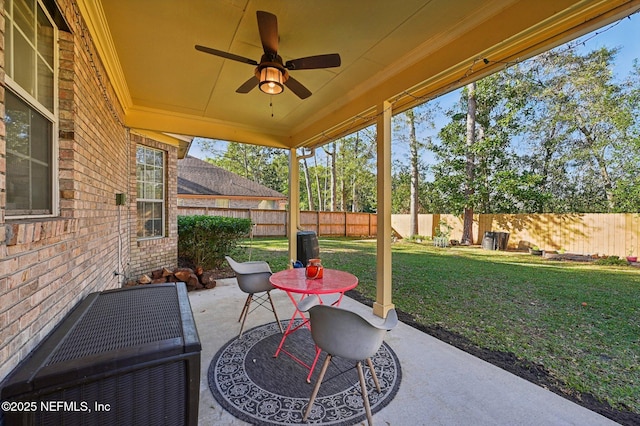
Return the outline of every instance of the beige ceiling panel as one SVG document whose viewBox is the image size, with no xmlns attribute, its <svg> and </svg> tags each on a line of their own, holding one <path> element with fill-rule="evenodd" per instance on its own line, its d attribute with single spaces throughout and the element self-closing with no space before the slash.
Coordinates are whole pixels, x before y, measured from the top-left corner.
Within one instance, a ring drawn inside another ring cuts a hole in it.
<svg viewBox="0 0 640 426">
<path fill-rule="evenodd" d="M 452 89 L 468 78 L 476 78 L 498 68 L 500 61 L 514 60 L 552 46 L 621 17 L 640 7 L 640 0 L 402 0 L 227 0 L 77 0 L 107 71 L 125 111 L 127 124 L 142 129 L 265 144 L 271 146 L 294 146 L 313 143 L 366 124 L 366 114 L 388 99 L 399 111 L 431 95 Z M 324 70 L 297 70 L 290 74 L 313 92 L 312 96 L 302 101 L 286 88 L 284 94 L 270 97 L 255 89 L 250 94 L 239 94 L 234 91 L 253 75 L 253 66 L 195 51 L 194 45 L 199 44 L 259 61 L 262 53 L 255 10 L 266 10 L 277 15 L 280 38 L 280 53 L 284 61 L 318 54 L 339 53 L 343 61 L 341 67 Z M 494 62 L 487 65 L 482 62 L 483 56 Z"/>
<path fill-rule="evenodd" d="M 102 3 L 109 20 L 109 27 L 135 104 L 145 106 L 174 106 L 183 111 L 204 111 L 210 90 L 205 89 L 216 80 L 221 64 L 214 64 L 210 61 L 197 64 L 196 60 L 205 55 L 194 50 L 194 44 L 213 39 L 224 45 L 230 44 L 235 22 L 242 17 L 242 10 L 228 4 L 223 7 L 211 8 L 217 2 L 203 1 L 187 1 L 178 3 L 166 0 L 156 1 L 137 0 L 133 1 L 109 0 Z M 213 26 L 212 14 L 217 17 Z"/>
</svg>

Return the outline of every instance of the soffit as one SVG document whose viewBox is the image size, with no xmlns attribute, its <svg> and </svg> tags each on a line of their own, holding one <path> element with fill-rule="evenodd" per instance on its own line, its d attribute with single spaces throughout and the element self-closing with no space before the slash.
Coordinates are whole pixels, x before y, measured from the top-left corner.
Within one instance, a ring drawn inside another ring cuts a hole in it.
<svg viewBox="0 0 640 426">
<path fill-rule="evenodd" d="M 517 61 L 567 41 L 632 12 L 639 7 L 640 1 L 607 0 L 589 1 L 561 0 L 534 2 L 527 0 L 404 0 L 400 2 L 384 0 L 262 1 L 160 0 L 80 0 L 79 4 L 107 71 L 125 111 L 125 124 L 135 128 L 288 148 L 317 145 L 370 124 L 380 104 L 390 100 L 396 113 L 503 67 L 505 62 Z M 340 53 L 342 67 L 322 70 L 300 70 L 290 73 L 314 93 L 307 100 L 300 100 L 289 90 L 278 96 L 268 96 L 256 89 L 245 95 L 234 91 L 253 74 L 253 67 L 196 51 L 193 45 L 198 44 L 259 60 L 262 52 L 256 19 L 256 10 L 269 11 L 277 16 L 280 38 L 279 52 L 284 61 L 317 54 Z"/>
</svg>

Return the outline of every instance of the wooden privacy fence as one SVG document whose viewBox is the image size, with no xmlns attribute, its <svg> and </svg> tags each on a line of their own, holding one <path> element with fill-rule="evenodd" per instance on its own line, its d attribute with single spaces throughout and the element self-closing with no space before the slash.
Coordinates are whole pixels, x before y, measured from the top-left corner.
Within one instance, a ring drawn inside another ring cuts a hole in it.
<svg viewBox="0 0 640 426">
<path fill-rule="evenodd" d="M 300 213 L 300 227 L 307 231 L 313 231 L 320 236 L 345 236 L 350 237 L 373 236 L 377 234 L 377 215 L 368 213 L 331 212 L 304 211 Z M 287 210 L 273 210 L 225 208 L 184 207 L 180 205 L 178 209 L 178 215 L 205 215 L 244 218 L 251 219 L 254 224 L 253 236 L 287 236 Z"/>
<path fill-rule="evenodd" d="M 631 253 L 636 256 L 640 256 L 640 213 L 615 214 L 482 214 L 474 216 L 473 237 L 475 244 L 480 244 L 485 232 L 509 232 L 508 249 L 524 249 L 537 245 L 541 250 L 564 250 L 570 253 L 626 256 Z M 350 237 L 375 236 L 377 232 L 377 218 L 375 214 L 364 213 L 302 211 L 300 215 L 300 225 L 302 229 L 315 232 L 320 236 L 346 236 Z M 287 210 L 277 210 L 186 207 L 178 207 L 178 215 L 212 215 L 245 218 L 251 219 L 254 224 L 254 236 L 286 236 L 287 226 Z M 425 214 L 418 217 L 418 234 L 427 237 L 434 237 L 439 228 L 443 231 L 450 227 L 449 238 L 459 240 L 462 235 L 462 217 L 444 214 Z M 392 228 L 403 237 L 409 236 L 410 215 L 392 215 Z"/>
<path fill-rule="evenodd" d="M 566 214 L 482 214 L 474 216 L 473 231 L 474 243 L 480 244 L 486 231 L 509 232 L 508 249 L 525 249 L 536 245 L 543 250 L 564 250 L 570 253 L 627 256 L 631 253 L 635 256 L 640 255 L 640 213 L 602 214 L 591 214 L 570 213 Z M 461 216 L 450 215 L 427 214 L 419 216 L 419 235 L 433 237 L 439 228 L 443 231 L 450 227 L 450 238 L 460 240 L 462 235 L 463 224 Z M 410 219 L 408 215 L 392 215 L 392 225 L 397 232 L 404 236 L 408 235 Z"/>
<path fill-rule="evenodd" d="M 304 211 L 300 213 L 300 225 L 304 230 L 315 231 L 317 235 L 330 236 L 375 236 L 377 233 L 377 215 L 368 213 L 333 212 L 309 211 Z"/>
</svg>

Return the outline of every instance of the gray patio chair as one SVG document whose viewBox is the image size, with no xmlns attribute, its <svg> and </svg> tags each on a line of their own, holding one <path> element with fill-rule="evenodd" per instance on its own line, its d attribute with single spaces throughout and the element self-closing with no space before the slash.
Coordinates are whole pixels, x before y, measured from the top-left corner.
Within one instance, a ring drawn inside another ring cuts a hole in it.
<svg viewBox="0 0 640 426">
<path fill-rule="evenodd" d="M 318 304 L 316 298 L 306 298 L 297 306 L 300 310 L 309 312 L 312 337 L 318 347 L 328 353 L 324 362 L 316 384 L 311 395 L 303 420 L 306 421 L 309 415 L 332 356 L 336 356 L 356 361 L 361 390 L 368 423 L 372 425 L 372 418 L 361 361 L 366 360 L 376 387 L 379 393 L 381 389 L 370 358 L 377 352 L 381 345 L 386 332 L 396 326 L 398 322 L 397 314 L 394 309 L 390 310 L 385 321 L 381 324 L 375 324 L 356 313 L 342 308 Z"/>
<path fill-rule="evenodd" d="M 282 333 L 284 332 L 276 311 L 273 301 L 270 294 L 271 290 L 275 289 L 268 279 L 273 274 L 268 264 L 263 261 L 238 262 L 226 255 L 225 258 L 235 273 L 239 287 L 243 292 L 248 293 L 244 306 L 238 321 L 242 321 L 239 337 L 242 337 L 245 322 L 248 314 L 260 306 L 270 309 L 265 305 L 268 300 L 277 323 Z M 256 301 L 258 304 L 252 311 L 250 308 L 252 301 Z"/>
</svg>

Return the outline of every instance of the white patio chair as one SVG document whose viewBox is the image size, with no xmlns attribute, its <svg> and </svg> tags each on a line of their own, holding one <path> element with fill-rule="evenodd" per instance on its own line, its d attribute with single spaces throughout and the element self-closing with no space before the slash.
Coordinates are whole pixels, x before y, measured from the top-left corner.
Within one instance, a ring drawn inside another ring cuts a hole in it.
<svg viewBox="0 0 640 426">
<path fill-rule="evenodd" d="M 252 311 L 250 308 L 252 301 L 256 301 L 258 305 L 269 309 L 266 305 L 267 299 L 270 304 L 270 308 L 273 313 L 282 334 L 284 332 L 279 319 L 272 299 L 270 293 L 275 287 L 270 283 L 269 277 L 273 274 L 268 264 L 264 261 L 238 262 L 226 255 L 225 258 L 235 273 L 239 287 L 243 292 L 248 293 L 243 309 L 239 318 L 238 322 L 242 321 L 239 337 L 242 337 L 245 322 L 248 314 L 257 308 L 257 305 Z"/>
<path fill-rule="evenodd" d="M 356 361 L 362 396 L 369 425 L 372 425 L 372 416 L 361 361 L 366 360 L 376 387 L 379 393 L 381 389 L 370 358 L 379 350 L 386 332 L 397 325 L 398 320 L 396 311 L 393 309 L 388 312 L 386 320 L 381 324 L 374 324 L 356 313 L 342 308 L 319 304 L 314 298 L 306 298 L 297 307 L 302 311 L 308 311 L 310 316 L 311 332 L 313 339 L 318 347 L 328 353 L 309 401 L 303 420 L 306 421 L 309 415 L 332 356 L 336 356 Z"/>
</svg>

